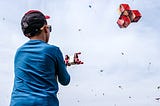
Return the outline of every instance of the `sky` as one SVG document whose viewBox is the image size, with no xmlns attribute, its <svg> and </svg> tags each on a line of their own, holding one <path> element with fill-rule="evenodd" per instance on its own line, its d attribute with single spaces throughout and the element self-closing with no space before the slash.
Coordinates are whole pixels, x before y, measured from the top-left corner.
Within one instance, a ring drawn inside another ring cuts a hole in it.
<svg viewBox="0 0 160 106">
<path fill-rule="evenodd" d="M 158 18 L 159 17 L 160 1 L 156 0 L 1 0 L 0 7 L 0 27 L 1 31 L 0 52 L 0 93 L 0 106 L 8 106 L 10 101 L 11 92 L 13 87 L 14 73 L 13 65 L 15 52 L 16 52 L 17 48 L 29 40 L 29 39 L 24 36 L 21 30 L 20 21 L 25 12 L 32 9 L 40 10 L 52 18 L 48 20 L 48 24 L 52 25 L 53 29 L 49 42 L 49 44 L 59 46 L 64 56 L 67 54 L 72 55 L 76 52 L 81 52 L 80 58 L 84 63 L 83 65 L 73 66 L 67 68 L 71 76 L 71 83 L 67 86 L 63 86 L 59 84 L 59 88 L 58 97 L 60 102 L 60 106 L 160 106 L 160 102 L 154 98 L 160 98 L 160 58 L 160 44 L 159 40 L 160 22 Z M 118 8 L 121 3 L 126 3 L 130 5 L 131 9 L 136 9 L 140 11 L 142 15 L 141 19 L 136 23 L 132 23 L 126 28 L 119 28 L 116 23 L 119 17 Z"/>
</svg>

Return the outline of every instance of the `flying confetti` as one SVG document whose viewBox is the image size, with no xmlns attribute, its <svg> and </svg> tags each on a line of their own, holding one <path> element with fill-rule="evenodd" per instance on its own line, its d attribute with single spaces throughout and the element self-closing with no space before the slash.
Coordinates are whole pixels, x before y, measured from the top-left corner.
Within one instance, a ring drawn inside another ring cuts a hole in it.
<svg viewBox="0 0 160 106">
<path fill-rule="evenodd" d="M 122 86 L 118 86 L 118 87 L 122 89 Z"/>
<path fill-rule="evenodd" d="M 101 69 L 100 72 L 101 72 L 105 71 Z"/>
<path fill-rule="evenodd" d="M 159 96 L 158 98 L 155 98 L 155 100 L 159 101 L 160 100 Z"/>
<path fill-rule="evenodd" d="M 78 29 L 78 31 L 81 31 L 81 29 Z"/>
</svg>

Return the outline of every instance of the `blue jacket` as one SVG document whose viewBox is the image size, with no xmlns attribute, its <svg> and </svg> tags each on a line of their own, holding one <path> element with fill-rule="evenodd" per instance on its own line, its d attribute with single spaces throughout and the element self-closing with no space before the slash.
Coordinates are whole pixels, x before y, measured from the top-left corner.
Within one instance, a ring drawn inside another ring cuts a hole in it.
<svg viewBox="0 0 160 106">
<path fill-rule="evenodd" d="M 17 51 L 15 56 L 14 67 L 15 78 L 14 81 L 14 85 L 11 98 L 10 106 L 59 106 L 59 102 L 57 98 L 58 87 L 58 83 L 57 80 L 63 85 L 68 85 L 70 81 L 70 76 L 66 70 L 66 66 L 64 62 L 63 56 L 59 48 L 55 46 L 51 45 L 48 44 L 40 40 L 29 40 L 29 41 L 20 47 Z"/>
</svg>

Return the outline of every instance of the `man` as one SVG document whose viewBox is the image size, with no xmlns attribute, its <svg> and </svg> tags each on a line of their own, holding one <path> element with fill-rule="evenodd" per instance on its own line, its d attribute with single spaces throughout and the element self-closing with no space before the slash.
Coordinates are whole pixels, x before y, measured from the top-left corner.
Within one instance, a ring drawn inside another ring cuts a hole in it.
<svg viewBox="0 0 160 106">
<path fill-rule="evenodd" d="M 30 10 L 22 17 L 21 24 L 22 30 L 25 36 L 29 38 L 30 40 L 20 47 L 17 51 L 15 56 L 14 67 L 15 77 L 14 81 L 14 85 L 11 98 L 10 106 L 59 106 L 59 103 L 57 97 L 58 88 L 58 84 L 57 80 L 63 85 L 68 85 L 70 81 L 70 76 L 67 72 L 62 53 L 59 48 L 53 45 L 49 45 L 48 43 L 50 35 L 51 30 L 51 26 L 47 24 L 46 18 L 50 18 L 39 11 L 35 10 Z"/>
</svg>

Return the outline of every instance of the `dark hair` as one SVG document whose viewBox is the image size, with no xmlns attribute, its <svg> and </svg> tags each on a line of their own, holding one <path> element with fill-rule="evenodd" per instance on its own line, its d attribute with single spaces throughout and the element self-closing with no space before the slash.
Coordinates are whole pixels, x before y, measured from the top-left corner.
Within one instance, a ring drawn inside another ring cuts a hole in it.
<svg viewBox="0 0 160 106">
<path fill-rule="evenodd" d="M 30 37 L 40 33 L 41 31 L 41 29 L 40 28 L 44 26 L 46 24 L 47 24 L 46 18 L 44 14 L 37 10 L 31 10 L 26 13 L 25 14 L 22 18 L 21 23 L 21 27 L 24 35 L 28 37 Z"/>
</svg>

